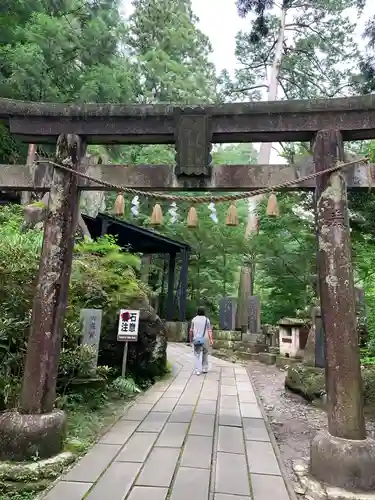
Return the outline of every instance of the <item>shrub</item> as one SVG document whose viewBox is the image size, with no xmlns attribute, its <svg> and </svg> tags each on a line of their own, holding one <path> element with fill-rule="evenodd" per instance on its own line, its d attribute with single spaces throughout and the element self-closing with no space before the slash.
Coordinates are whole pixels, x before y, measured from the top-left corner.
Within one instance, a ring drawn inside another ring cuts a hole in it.
<svg viewBox="0 0 375 500">
<path fill-rule="evenodd" d="M 65 394 L 68 386 L 75 378 L 90 375 L 94 352 L 89 347 L 80 345 L 80 308 L 99 308 L 103 309 L 102 328 L 102 337 L 117 331 L 118 312 L 120 308 L 129 307 L 136 302 L 142 306 L 148 307 L 147 289 L 136 277 L 141 262 L 137 256 L 122 251 L 113 237 L 102 237 L 95 242 L 83 241 L 75 245 L 71 279 L 58 376 L 58 388 L 61 394 Z M 20 231 L 23 220 L 22 207 L 14 205 L 0 208 L 0 405 L 0 409 L 16 406 L 22 378 L 24 360 L 31 319 L 32 301 L 42 242 L 42 232 L 37 230 Z M 99 367 L 97 375 L 107 379 L 110 371 L 106 366 L 103 370 Z M 152 374 L 156 376 L 162 373 L 164 367 L 160 367 L 159 373 Z M 135 380 L 139 383 L 139 373 Z"/>
</svg>

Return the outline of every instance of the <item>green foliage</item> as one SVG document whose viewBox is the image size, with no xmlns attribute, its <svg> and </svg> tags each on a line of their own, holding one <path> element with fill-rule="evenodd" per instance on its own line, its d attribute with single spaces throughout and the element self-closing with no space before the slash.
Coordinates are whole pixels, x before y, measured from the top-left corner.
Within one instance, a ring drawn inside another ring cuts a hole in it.
<svg viewBox="0 0 375 500">
<path fill-rule="evenodd" d="M 352 80 L 359 57 L 358 49 L 353 36 L 356 25 L 352 22 L 347 9 L 361 6 L 354 0 L 309 0 L 302 3 L 296 0 L 291 0 L 282 3 L 282 9 L 286 16 L 280 70 L 277 80 L 281 92 L 286 99 L 310 99 L 316 97 L 338 97 L 353 91 L 354 84 Z M 268 74 L 274 62 L 276 53 L 276 41 L 282 28 L 281 21 L 282 12 L 279 3 L 272 1 L 257 1 L 239 0 L 237 4 L 240 15 L 255 14 L 251 19 L 249 31 L 238 33 L 236 39 L 236 54 L 239 65 L 233 80 L 225 70 L 220 78 L 223 88 L 224 95 L 232 99 L 242 98 L 256 100 L 261 99 L 261 89 L 268 87 Z"/>
<path fill-rule="evenodd" d="M 114 393 L 118 394 L 120 397 L 124 397 L 141 392 L 139 388 L 131 377 L 118 377 L 112 382 L 111 389 Z"/>
<path fill-rule="evenodd" d="M 132 86 L 127 60 L 123 58 L 118 48 L 126 33 L 126 29 L 119 15 L 117 0 L 107 1 L 103 0 L 93 3 L 86 0 L 69 0 L 58 5 L 35 0 L 30 3 L 18 1 L 10 7 L 10 13 L 19 9 L 17 17 L 2 18 L 1 29 L 7 24 L 7 41 L 0 48 L 0 58 L 4 62 L 2 66 L 1 95 L 25 100 L 66 101 L 92 101 L 96 102 L 117 101 L 129 97 Z"/>
<path fill-rule="evenodd" d="M 25 343 L 30 323 L 30 307 L 33 294 L 33 281 L 38 268 L 38 257 L 41 247 L 41 233 L 36 231 L 30 231 L 28 235 L 19 233 L 22 217 L 20 207 L 5 207 L 0 210 L 0 287 L 1 291 L 0 312 L 0 409 L 7 405 L 12 406 L 15 402 L 18 394 L 22 371 L 23 360 L 26 348 Z"/>
<path fill-rule="evenodd" d="M 366 50 L 362 53 L 360 61 L 360 73 L 356 80 L 359 92 L 365 94 L 372 93 L 375 89 L 375 61 L 374 57 L 375 39 L 375 17 L 373 14 L 372 17 L 367 20 L 366 26 L 364 34 L 364 38 L 366 41 Z"/>
<path fill-rule="evenodd" d="M 191 0 L 134 0 L 134 12 L 130 19 L 129 30 L 129 44 L 131 53 L 136 59 L 137 72 L 140 83 L 140 90 L 143 102 L 198 103 L 214 100 L 215 96 L 215 68 L 209 61 L 208 57 L 212 50 L 208 38 L 197 27 L 197 20 L 192 11 Z"/>
<path fill-rule="evenodd" d="M 239 144 L 219 145 L 213 153 L 213 165 L 219 164 L 238 165 L 255 164 L 257 161 L 257 153 L 253 145 L 244 143 L 245 144 Z"/>
<path fill-rule="evenodd" d="M 278 200 L 280 208 L 280 216 L 275 218 L 266 216 L 266 200 L 259 205 L 258 214 L 260 220 L 259 227 L 259 234 L 251 237 L 251 252 L 255 255 L 256 273 L 256 281 L 255 286 L 262 299 L 262 319 L 264 323 L 275 324 L 283 317 L 291 317 L 298 316 L 305 317 L 309 315 L 309 309 L 313 302 L 315 294 L 313 283 L 313 276 L 315 272 L 315 264 L 316 242 L 314 232 L 314 222 L 311 203 L 311 195 L 303 193 L 278 194 Z"/>
<path fill-rule="evenodd" d="M 79 320 L 81 308 L 86 307 L 100 308 L 104 310 L 102 331 L 115 328 L 119 309 L 134 300 L 145 300 L 147 290 L 138 283 L 135 270 L 139 268 L 139 258 L 121 250 L 114 238 L 106 237 L 94 242 L 84 241 L 76 245 L 69 295 L 69 302 L 65 324 L 58 378 L 58 386 L 61 396 L 65 394 L 75 379 L 92 375 L 92 363 L 95 353 L 92 348 L 80 345 L 81 334 Z M 24 359 L 31 318 L 30 314 L 34 290 L 35 277 L 37 272 L 42 241 L 42 232 L 34 230 L 20 233 L 22 218 L 22 208 L 18 206 L 0 207 L 0 285 L 1 289 L 0 314 L 0 408 L 16 406 L 22 377 Z M 101 367 L 96 374 L 104 379 L 109 377 L 108 367 Z M 60 400 L 59 404 L 65 406 L 66 402 Z"/>
<path fill-rule="evenodd" d="M 221 203 L 216 205 L 218 224 L 210 218 L 210 212 L 206 204 L 197 207 L 198 217 L 198 227 L 191 229 L 187 228 L 186 219 L 189 208 L 189 203 L 178 203 L 178 220 L 172 224 L 169 214 L 165 214 L 165 225 L 159 230 L 165 234 L 178 240 L 187 242 L 191 246 L 192 250 L 189 261 L 188 304 L 188 317 L 193 316 L 198 305 L 204 304 L 214 320 L 218 318 L 218 306 L 220 298 L 225 295 L 235 295 L 238 281 L 238 270 L 242 263 L 248 247 L 244 237 L 247 212 L 247 202 L 237 202 L 237 208 L 240 222 L 239 226 L 227 227 L 225 221 L 229 203 Z"/>
<path fill-rule="evenodd" d="M 197 28 L 197 20 L 192 11 L 190 0 L 137 0 L 134 4 L 134 11 L 130 19 L 126 20 L 119 14 L 120 0 L 69 0 L 55 4 L 38 0 L 27 2 L 16 0 L 3 7 L 0 22 L 1 41 L 0 50 L 0 95 L 10 98 L 37 101 L 78 102 L 156 102 L 197 103 L 216 100 L 216 83 L 215 68 L 208 60 L 212 50 L 208 38 Z M 136 146 L 129 148 L 110 147 L 111 156 L 124 159 L 123 163 L 136 163 L 134 156 L 138 157 L 140 163 L 152 163 L 148 158 L 153 157 L 155 162 L 175 156 L 170 148 L 162 146 Z M 2 163 L 15 162 L 26 155 L 25 147 L 11 137 L 7 131 L 0 127 L 0 159 Z M 134 161 L 125 161 L 130 157 Z"/>
</svg>

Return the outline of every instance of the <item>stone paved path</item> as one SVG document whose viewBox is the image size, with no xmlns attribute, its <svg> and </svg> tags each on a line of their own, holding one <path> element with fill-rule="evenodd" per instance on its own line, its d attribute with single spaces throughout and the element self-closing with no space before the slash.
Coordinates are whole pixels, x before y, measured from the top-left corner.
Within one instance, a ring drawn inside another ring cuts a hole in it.
<svg viewBox="0 0 375 500">
<path fill-rule="evenodd" d="M 159 382 L 138 399 L 125 413 L 121 419 L 108 431 L 85 457 L 80 460 L 45 496 L 43 500 L 105 500 L 192 500 L 290 500 L 281 472 L 248 375 L 244 367 L 210 357 L 210 369 L 209 374 L 198 376 L 192 374 L 192 353 L 190 348 L 181 344 L 171 344 L 168 348 L 169 359 L 175 363 L 176 371 L 174 378 Z"/>
</svg>

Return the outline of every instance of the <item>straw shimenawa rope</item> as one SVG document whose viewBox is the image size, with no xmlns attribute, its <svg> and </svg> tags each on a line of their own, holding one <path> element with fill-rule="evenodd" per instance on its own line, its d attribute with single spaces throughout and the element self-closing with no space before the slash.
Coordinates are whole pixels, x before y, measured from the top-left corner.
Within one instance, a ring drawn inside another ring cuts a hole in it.
<svg viewBox="0 0 375 500">
<path fill-rule="evenodd" d="M 154 199 L 159 200 L 163 200 L 173 202 L 188 202 L 192 204 L 208 203 L 212 202 L 216 203 L 234 201 L 277 191 L 315 178 L 324 175 L 361 163 L 367 163 L 369 160 L 368 156 L 364 158 L 345 163 L 339 162 L 335 165 L 324 170 L 310 174 L 306 176 L 279 184 L 259 189 L 249 192 L 244 192 L 235 194 L 212 196 L 214 195 L 190 196 L 171 195 L 162 193 L 145 191 L 135 189 L 120 185 L 113 184 L 93 177 L 73 169 L 67 166 L 56 163 L 47 159 L 39 159 L 35 163 L 48 163 L 56 167 L 97 184 L 118 192 L 122 192 Z"/>
</svg>

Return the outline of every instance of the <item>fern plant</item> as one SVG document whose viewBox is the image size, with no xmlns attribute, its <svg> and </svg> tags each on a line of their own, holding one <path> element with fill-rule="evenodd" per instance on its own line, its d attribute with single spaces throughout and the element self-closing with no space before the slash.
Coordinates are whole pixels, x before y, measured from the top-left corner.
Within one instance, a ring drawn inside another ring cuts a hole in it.
<svg viewBox="0 0 375 500">
<path fill-rule="evenodd" d="M 118 394 L 121 397 L 128 397 L 137 393 L 141 392 L 140 388 L 139 388 L 131 377 L 124 377 L 120 376 L 112 382 L 111 389 L 114 393 Z"/>
</svg>

